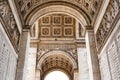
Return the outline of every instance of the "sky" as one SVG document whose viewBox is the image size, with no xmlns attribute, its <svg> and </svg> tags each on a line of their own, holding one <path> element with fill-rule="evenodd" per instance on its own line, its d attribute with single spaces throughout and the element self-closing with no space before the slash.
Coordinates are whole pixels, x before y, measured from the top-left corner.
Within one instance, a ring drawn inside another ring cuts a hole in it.
<svg viewBox="0 0 120 80">
<path fill-rule="evenodd" d="M 60 71 L 54 71 L 50 73 L 45 77 L 45 80 L 69 80 L 68 76 L 64 73 Z"/>
</svg>

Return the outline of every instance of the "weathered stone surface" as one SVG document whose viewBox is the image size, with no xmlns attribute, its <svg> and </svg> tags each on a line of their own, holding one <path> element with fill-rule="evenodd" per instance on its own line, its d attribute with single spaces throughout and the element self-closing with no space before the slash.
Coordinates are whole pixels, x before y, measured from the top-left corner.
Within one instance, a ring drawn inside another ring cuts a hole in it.
<svg viewBox="0 0 120 80">
<path fill-rule="evenodd" d="M 29 54 L 28 49 L 29 51 L 29 45 L 30 37 L 29 30 L 23 30 L 22 36 L 21 39 L 20 43 L 21 41 L 20 48 L 20 52 L 18 62 L 16 76 L 16 80 L 25 80 L 26 79 L 27 71 L 27 55 Z"/>
<path fill-rule="evenodd" d="M 96 47 L 94 35 L 94 31 L 91 29 L 86 31 L 86 37 L 85 35 L 86 41 L 87 55 L 88 66 L 89 70 L 89 80 L 101 80 L 100 77 L 99 65 L 97 52 Z"/>
<path fill-rule="evenodd" d="M 79 79 L 77 80 L 89 80 L 89 73 L 88 75 L 89 72 L 87 58 L 87 53 L 86 48 L 78 48 L 77 51 L 78 55 L 78 59 L 79 73 Z"/>
<path fill-rule="evenodd" d="M 8 38 L 6 33 L 4 29 L 3 30 L 3 26 L 0 22 L 0 80 L 14 80 L 15 79 L 15 75 L 17 62 L 17 55 L 10 41 L 9 42 L 9 38 Z"/>
<path fill-rule="evenodd" d="M 104 53 L 102 53 L 99 57 L 99 62 L 101 75 L 101 80 L 111 80 L 110 70 L 109 65 L 107 54 L 105 51 Z"/>
<path fill-rule="evenodd" d="M 100 68 L 101 76 L 102 80 L 107 80 L 105 79 L 110 80 L 119 80 L 120 78 L 120 53 L 119 48 L 120 50 L 119 46 L 120 40 L 119 38 L 120 34 L 120 23 L 119 25 L 120 20 L 119 20 L 116 25 L 115 28 L 112 33 L 110 37 L 109 37 L 107 42 L 103 48 L 100 54 L 100 59 L 99 57 L 100 64 Z"/>
</svg>

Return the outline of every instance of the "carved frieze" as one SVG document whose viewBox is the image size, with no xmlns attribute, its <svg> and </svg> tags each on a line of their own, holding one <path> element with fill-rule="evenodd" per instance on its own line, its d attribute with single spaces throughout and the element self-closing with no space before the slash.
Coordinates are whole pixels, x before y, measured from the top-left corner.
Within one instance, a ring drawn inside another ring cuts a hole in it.
<svg viewBox="0 0 120 80">
<path fill-rule="evenodd" d="M 76 44 L 40 44 L 39 46 L 38 55 L 37 53 L 38 57 L 37 59 L 38 61 L 41 57 L 42 56 L 46 53 L 50 51 L 62 51 L 66 52 L 75 59 L 76 62 L 77 60 L 77 50 L 75 49 L 77 49 L 75 45 Z"/>
<path fill-rule="evenodd" d="M 66 0 L 61 0 L 69 3 L 71 3 L 78 6 L 88 13 L 91 17 L 93 17 L 98 9 L 99 4 L 103 1 L 101 0 L 68 0 L 70 1 Z M 21 8 L 21 12 L 23 15 L 23 16 L 28 12 L 30 11 L 28 10 L 34 9 L 35 6 L 38 5 L 48 2 L 53 1 L 51 0 L 18 0 L 19 7 Z M 55 1 L 59 1 L 57 0 L 52 0 Z"/>
<path fill-rule="evenodd" d="M 102 46 L 104 42 L 107 38 L 114 26 L 113 25 L 115 22 L 116 17 L 117 19 L 117 15 L 119 15 L 120 10 L 120 6 L 118 0 L 111 0 L 104 15 L 100 25 L 96 34 L 97 46 L 99 50 Z"/>
<path fill-rule="evenodd" d="M 1 16 L 7 30 L 9 34 L 12 39 L 13 42 L 14 40 L 14 44 L 17 46 L 19 43 L 20 34 L 18 30 L 18 27 L 17 27 L 15 19 L 10 7 L 8 2 L 6 1 L 8 0 L 3 0 L 1 1 L 0 2 L 0 16 Z"/>
</svg>

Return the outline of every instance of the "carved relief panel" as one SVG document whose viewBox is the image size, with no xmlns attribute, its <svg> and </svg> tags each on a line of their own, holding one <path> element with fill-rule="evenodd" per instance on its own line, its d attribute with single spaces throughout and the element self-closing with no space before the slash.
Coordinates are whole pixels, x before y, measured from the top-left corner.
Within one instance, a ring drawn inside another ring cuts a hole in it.
<svg viewBox="0 0 120 80">
<path fill-rule="evenodd" d="M 16 23 L 16 22 L 13 14 L 7 0 L 2 0 L 4 1 L 0 1 L 0 14 L 2 18 L 3 22 L 4 25 L 5 23 L 6 31 L 8 31 L 8 36 L 9 34 L 11 39 L 12 37 L 12 40 L 17 47 L 19 43 L 20 34 Z"/>
<path fill-rule="evenodd" d="M 102 2 L 102 0 L 68 0 L 70 1 L 66 0 L 62 0 L 61 3 L 62 1 L 66 2 L 71 3 L 83 9 L 86 13 L 92 17 L 95 15 L 96 11 L 100 9 L 98 9 L 99 7 L 99 6 Z M 50 2 L 53 0 L 28 0 L 24 1 L 22 0 L 18 0 L 18 3 L 21 10 L 22 15 L 25 16 L 27 12 L 28 12 L 36 7 L 36 5 L 44 4 L 45 3 Z M 59 0 L 55 0 L 53 1 L 58 1 Z"/>
<path fill-rule="evenodd" d="M 111 31 L 114 27 L 113 24 L 115 24 L 115 20 L 117 19 L 117 15 L 119 15 L 120 10 L 119 6 L 120 7 L 119 3 L 118 5 L 118 0 L 111 0 L 109 5 L 108 6 L 108 7 L 104 15 L 100 25 L 96 34 L 97 45 L 98 49 L 102 48 L 102 46 L 104 42 L 107 38 L 109 35 Z"/>
</svg>

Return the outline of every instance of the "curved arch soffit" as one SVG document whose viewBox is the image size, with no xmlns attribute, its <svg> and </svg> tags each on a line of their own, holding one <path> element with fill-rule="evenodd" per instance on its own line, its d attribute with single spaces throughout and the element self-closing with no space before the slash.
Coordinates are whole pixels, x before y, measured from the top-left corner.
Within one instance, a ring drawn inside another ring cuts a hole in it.
<svg viewBox="0 0 120 80">
<path fill-rule="evenodd" d="M 74 18 L 80 23 L 84 30 L 85 28 L 85 26 L 89 24 L 90 24 L 90 20 L 86 18 L 78 11 L 73 8 L 67 6 L 61 5 L 50 5 L 52 6 L 48 6 L 38 10 L 37 12 L 29 16 L 28 17 L 26 20 L 26 24 L 31 25 L 33 25 L 35 21 L 44 16 L 51 14 L 57 13 L 66 14 Z"/>
<path fill-rule="evenodd" d="M 69 55 L 69 53 L 62 51 L 52 51 L 45 53 L 40 59 L 38 64 L 39 66 L 40 68 L 40 66 L 44 60 L 48 57 L 52 55 L 60 55 L 64 56 L 69 59 L 73 66 L 73 68 L 77 69 L 75 68 L 77 68 L 77 63 L 72 56 Z"/>
</svg>

